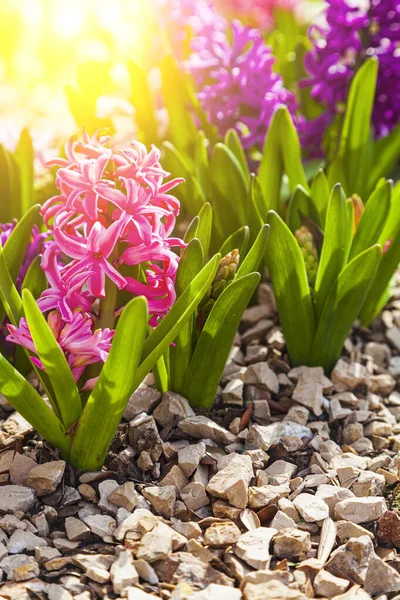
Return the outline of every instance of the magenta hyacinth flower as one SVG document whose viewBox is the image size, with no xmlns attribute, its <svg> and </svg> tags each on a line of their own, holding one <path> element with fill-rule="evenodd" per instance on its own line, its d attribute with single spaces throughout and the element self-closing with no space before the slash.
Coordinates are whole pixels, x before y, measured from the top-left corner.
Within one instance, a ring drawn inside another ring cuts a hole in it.
<svg viewBox="0 0 400 600">
<path fill-rule="evenodd" d="M 179 211 L 179 201 L 168 193 L 183 180 L 179 179 L 164 181 L 170 175 L 160 165 L 160 151 L 154 147 L 148 152 L 143 144 L 134 141 L 131 147 L 112 152 L 106 145 L 108 138 L 95 135 L 91 138 L 83 131 L 83 141 L 70 139 L 66 146 L 66 159 L 56 159 L 50 164 L 59 166 L 56 177 L 56 184 L 60 193 L 46 202 L 40 211 L 54 239 L 46 247 L 41 263 L 49 285 L 37 302 L 66 357 L 76 380 L 80 379 L 87 365 L 106 361 L 114 332 L 109 329 L 96 329 L 96 322 L 99 316 L 99 301 L 106 296 L 106 280 L 110 281 L 120 290 L 124 289 L 133 295 L 144 295 L 148 301 L 151 325 L 156 326 L 175 301 L 175 281 L 179 260 L 172 248 L 186 246 L 182 240 L 170 237 Z M 32 354 L 36 353 L 26 320 L 22 318 L 18 327 L 9 324 L 7 341 L 26 347 Z M 38 357 L 32 356 L 32 362 L 43 369 Z M 83 387 L 88 390 L 89 381 Z"/>
<path fill-rule="evenodd" d="M 64 352 L 76 382 L 80 378 L 86 366 L 106 360 L 110 349 L 114 331 L 107 329 L 93 331 L 94 322 L 92 316 L 77 310 L 73 312 L 71 321 L 67 323 L 63 321 L 61 314 L 57 311 L 49 313 L 47 319 L 48 324 L 61 348 Z M 9 331 L 8 341 L 22 346 L 28 349 L 31 353 L 36 354 L 36 349 L 25 318 L 21 318 L 18 328 L 10 324 L 6 325 Z M 44 369 L 43 365 L 37 356 L 32 356 L 31 360 L 39 369 Z"/>
</svg>

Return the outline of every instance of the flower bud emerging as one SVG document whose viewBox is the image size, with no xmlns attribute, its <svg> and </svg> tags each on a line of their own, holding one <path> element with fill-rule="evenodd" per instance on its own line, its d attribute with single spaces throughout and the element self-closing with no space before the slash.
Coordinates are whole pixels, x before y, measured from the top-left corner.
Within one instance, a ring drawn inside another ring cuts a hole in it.
<svg viewBox="0 0 400 600">
<path fill-rule="evenodd" d="M 208 290 L 199 307 L 199 320 L 203 325 L 208 316 L 217 299 L 228 285 L 232 282 L 236 274 L 239 264 L 240 257 L 239 250 L 235 249 L 220 260 L 219 266 L 213 282 Z"/>
<path fill-rule="evenodd" d="M 315 282 L 318 265 L 318 251 L 313 236 L 310 231 L 306 226 L 301 226 L 294 234 L 299 246 L 304 259 L 308 280 L 310 287 L 313 287 Z"/>
</svg>

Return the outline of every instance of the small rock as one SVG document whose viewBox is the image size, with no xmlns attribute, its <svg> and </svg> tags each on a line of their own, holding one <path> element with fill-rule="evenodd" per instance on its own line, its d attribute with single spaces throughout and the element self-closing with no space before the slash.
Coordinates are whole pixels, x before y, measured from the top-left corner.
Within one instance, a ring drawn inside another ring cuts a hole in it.
<svg viewBox="0 0 400 600">
<path fill-rule="evenodd" d="M 119 541 L 123 541 L 127 533 L 132 532 L 138 532 L 138 540 L 144 534 L 153 529 L 158 522 L 156 516 L 152 514 L 149 510 L 137 508 L 130 516 L 123 520 L 123 521 L 115 531 L 113 536 Z"/>
<path fill-rule="evenodd" d="M 16 453 L 12 464 L 10 468 L 10 479 L 13 484 L 18 485 L 25 485 L 27 481 L 30 471 L 38 465 L 34 460 L 23 454 Z"/>
<path fill-rule="evenodd" d="M 186 399 L 177 393 L 171 392 L 165 392 L 160 403 L 153 412 L 153 415 L 158 424 L 165 427 L 171 424 L 175 419 L 179 421 L 186 418 L 195 416 L 195 413 Z"/>
<path fill-rule="evenodd" d="M 221 522 L 213 523 L 206 530 L 204 536 L 204 544 L 214 548 L 223 548 L 227 546 L 235 544 L 239 540 L 241 533 L 238 527 L 232 521 Z"/>
<path fill-rule="evenodd" d="M 36 503 L 36 494 L 32 489 L 17 485 L 8 485 L 0 487 L 0 513 L 14 513 L 18 511 L 25 513 L 30 511 Z"/>
<path fill-rule="evenodd" d="M 351 583 L 345 579 L 336 576 L 323 569 L 316 576 L 314 580 L 313 586 L 315 591 L 318 596 L 322 596 L 327 598 L 331 598 L 345 592 L 348 588 Z"/>
<path fill-rule="evenodd" d="M 358 363 L 349 363 L 340 358 L 333 371 L 331 378 L 337 392 L 352 391 L 358 386 L 367 382 L 367 371 L 365 367 Z"/>
<path fill-rule="evenodd" d="M 230 462 L 211 479 L 206 489 L 211 494 L 219 498 L 227 500 L 230 504 L 238 508 L 245 508 L 247 505 L 249 484 L 253 476 L 253 470 L 251 458 L 245 455 L 235 455 Z"/>
<path fill-rule="evenodd" d="M 276 534 L 273 539 L 273 551 L 275 556 L 282 559 L 286 559 L 298 561 L 303 560 L 310 551 L 311 553 L 311 544 L 310 535 L 308 532 L 293 528 L 286 529 L 283 529 Z"/>
<path fill-rule="evenodd" d="M 234 548 L 235 554 L 249 565 L 256 569 L 266 569 L 269 565 L 271 557 L 269 549 L 270 543 L 277 531 L 272 528 L 260 527 L 242 534 Z"/>
<path fill-rule="evenodd" d="M 24 581 L 39 576 L 39 566 L 36 560 L 32 557 L 22 554 L 18 554 L 13 556 L 9 556 L 3 559 L 0 563 L 0 568 L 4 570 L 9 580 Z"/>
<path fill-rule="evenodd" d="M 160 482 L 160 486 L 168 486 L 168 487 L 172 486 L 180 490 L 184 489 L 188 485 L 189 481 L 185 474 L 182 470 L 178 465 L 174 465 L 168 472 Z"/>
<path fill-rule="evenodd" d="M 293 478 L 298 469 L 296 465 L 286 461 L 282 460 L 277 460 L 264 470 L 269 475 L 287 475 L 289 479 Z"/>
<path fill-rule="evenodd" d="M 325 569 L 337 577 L 344 577 L 360 585 L 364 583 L 369 563 L 371 559 L 375 556 L 373 543 L 368 536 L 363 536 L 359 538 L 349 540 L 345 545 L 341 546 L 334 551 L 325 566 Z"/>
<path fill-rule="evenodd" d="M 130 422 L 128 432 L 129 443 L 136 452 L 140 454 L 144 451 L 148 452 L 152 460 L 157 461 L 160 457 L 162 453 L 162 440 L 159 435 L 156 423 L 153 417 L 143 413 L 141 413 Z"/>
<path fill-rule="evenodd" d="M 224 404 L 230 404 L 242 406 L 243 402 L 243 389 L 244 385 L 242 379 L 233 379 L 227 383 L 222 392 L 222 399 Z"/>
<path fill-rule="evenodd" d="M 35 548 L 35 558 L 38 562 L 40 566 L 47 562 L 51 560 L 56 558 L 61 557 L 61 553 L 55 548 L 52 548 L 48 546 L 42 546 Z"/>
<path fill-rule="evenodd" d="M 143 495 L 153 507 L 156 513 L 168 519 L 172 517 L 174 513 L 174 508 L 176 500 L 176 490 L 175 486 L 150 486 L 143 489 Z"/>
<path fill-rule="evenodd" d="M 112 536 L 114 531 L 116 527 L 116 523 L 115 519 L 108 515 L 101 515 L 100 514 L 96 515 L 89 516 L 85 519 L 85 523 L 90 529 L 92 533 L 100 537 L 105 541 L 112 541 Z"/>
<path fill-rule="evenodd" d="M 197 416 L 189 417 L 182 420 L 177 426 L 185 433 L 197 439 L 209 439 L 218 444 L 227 445 L 237 441 L 237 437 L 227 430 L 220 426 L 212 420 L 207 417 L 200 415 Z"/>
<path fill-rule="evenodd" d="M 349 487 L 356 497 L 383 496 L 386 486 L 386 481 L 384 476 L 375 472 L 366 470 L 368 471 L 362 471 L 355 482 Z"/>
<path fill-rule="evenodd" d="M 153 585 L 157 585 L 159 581 L 158 577 L 153 568 L 147 561 L 141 560 L 135 560 L 133 563 L 138 574 L 141 579 Z"/>
<path fill-rule="evenodd" d="M 299 378 L 295 389 L 292 396 L 293 400 L 309 409 L 317 416 L 321 416 L 323 411 L 322 409 L 324 398 L 323 391 L 326 386 L 326 379 L 322 367 L 309 368 L 304 367 Z"/>
<path fill-rule="evenodd" d="M 48 545 L 46 540 L 37 536 L 34 534 L 27 531 L 16 530 L 12 535 L 9 540 L 7 546 L 8 552 L 11 554 L 19 554 L 25 551 L 34 551 L 36 547 L 44 546 Z"/>
<path fill-rule="evenodd" d="M 116 505 L 116 506 L 125 508 L 126 510 L 131 511 L 138 503 L 139 498 L 137 493 L 133 482 L 127 482 L 119 486 L 114 489 L 108 498 L 109 502 Z"/>
<path fill-rule="evenodd" d="M 266 362 L 261 362 L 249 366 L 244 375 L 243 380 L 245 384 L 251 384 L 266 390 L 277 395 L 279 392 L 279 383 L 276 375 L 268 365 Z"/>
<path fill-rule="evenodd" d="M 186 487 L 182 489 L 180 494 L 182 500 L 189 510 L 195 511 L 203 507 L 208 505 L 210 501 L 206 493 L 205 487 L 203 483 L 199 482 L 191 482 Z"/>
<path fill-rule="evenodd" d="M 391 511 L 386 511 L 379 520 L 378 525 L 377 536 L 379 541 L 384 544 L 390 543 L 392 545 L 400 549 L 400 517 L 397 512 Z"/>
<path fill-rule="evenodd" d="M 375 555 L 369 562 L 365 579 L 365 589 L 372 597 L 380 594 L 387 594 L 399 591 L 400 589 L 400 574 L 392 567 L 380 558 Z"/>
<path fill-rule="evenodd" d="M 44 463 L 33 468 L 30 472 L 27 481 L 27 486 L 34 489 L 38 497 L 40 497 L 54 492 L 61 481 L 65 470 L 66 462 L 61 460 L 57 461 Z"/>
<path fill-rule="evenodd" d="M 160 392 L 153 388 L 144 386 L 138 388 L 130 398 L 124 412 L 123 417 L 126 421 L 131 421 L 137 416 L 142 413 L 150 414 L 159 402 L 161 398 Z"/>
<path fill-rule="evenodd" d="M 184 552 L 177 552 L 166 559 L 158 561 L 154 564 L 154 568 L 160 580 L 171 585 L 176 585 L 180 583 L 188 583 L 194 591 L 206 588 L 211 583 L 229 586 L 233 586 L 233 580 L 210 566 L 191 554 Z"/>
<path fill-rule="evenodd" d="M 178 464 L 187 477 L 190 477 L 194 472 L 198 466 L 206 451 L 206 445 L 202 442 L 197 443 L 199 444 L 189 445 L 183 448 L 178 451 Z"/>
<path fill-rule="evenodd" d="M 318 487 L 316 493 L 316 497 L 320 498 L 328 505 L 329 511 L 329 515 L 333 516 L 335 507 L 337 503 L 343 500 L 354 497 L 354 493 L 351 491 L 349 489 L 329 484 L 323 484 Z"/>
<path fill-rule="evenodd" d="M 301 493 L 294 499 L 293 504 L 305 521 L 311 523 L 321 521 L 325 519 L 329 516 L 329 509 L 327 504 L 320 497 L 305 493 Z"/>
<path fill-rule="evenodd" d="M 272 485 L 254 486 L 249 488 L 248 506 L 255 509 L 262 508 L 276 502 L 281 498 L 289 496 L 291 490 L 288 481 L 280 485 Z"/>
<path fill-rule="evenodd" d="M 346 543 L 349 539 L 353 538 L 357 538 L 366 535 L 372 539 L 374 538 L 374 535 L 366 529 L 352 522 L 342 520 L 344 521 L 337 521 L 336 524 L 337 532 L 337 536 L 341 543 Z"/>
<path fill-rule="evenodd" d="M 115 480 L 107 479 L 108 480 L 101 481 L 98 487 L 99 495 L 98 507 L 104 511 L 110 514 L 114 515 L 117 513 L 117 509 L 116 505 L 110 502 L 109 497 L 119 486 Z"/>
<path fill-rule="evenodd" d="M 113 590 L 116 595 L 124 595 L 123 593 L 128 586 L 134 585 L 139 583 L 139 575 L 133 563 L 132 553 L 128 550 L 125 550 L 120 553 L 118 558 L 111 567 L 110 571 L 111 579 L 113 586 Z"/>
<path fill-rule="evenodd" d="M 272 447 L 281 443 L 284 438 L 288 438 L 297 437 L 301 442 L 301 438 L 312 439 L 313 435 L 310 429 L 297 423 L 288 421 L 284 421 L 264 426 L 255 424 L 250 427 L 246 440 L 246 449 L 260 449 L 267 451 Z"/>
<path fill-rule="evenodd" d="M 65 521 L 65 528 L 67 536 L 70 541 L 76 541 L 83 540 L 88 538 L 90 534 L 90 530 L 83 522 L 78 519 L 74 517 L 67 517 Z"/>
<path fill-rule="evenodd" d="M 159 522 L 153 529 L 142 537 L 137 554 L 137 559 L 141 559 L 151 563 L 168 558 L 174 550 L 174 535 L 176 540 L 178 535 L 174 530 L 163 523 Z M 183 540 L 180 545 L 184 545 L 187 540 L 182 536 L 179 537 Z"/>
<path fill-rule="evenodd" d="M 382 497 L 373 497 L 359 498 L 355 497 L 344 500 L 336 504 L 334 514 L 336 520 L 344 519 L 357 524 L 369 522 L 377 520 L 384 514 L 387 509 L 386 500 Z"/>
</svg>

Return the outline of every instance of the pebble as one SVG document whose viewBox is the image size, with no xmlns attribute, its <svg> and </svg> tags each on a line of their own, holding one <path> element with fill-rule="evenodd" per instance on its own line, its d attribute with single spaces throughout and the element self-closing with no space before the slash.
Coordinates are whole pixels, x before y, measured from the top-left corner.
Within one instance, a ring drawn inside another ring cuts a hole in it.
<svg viewBox="0 0 400 600">
<path fill-rule="evenodd" d="M 0 563 L 0 568 L 6 573 L 8 580 L 23 581 L 31 579 L 39 575 L 39 566 L 36 560 L 32 557 L 22 554 L 16 554 L 16 555 L 5 557 Z"/>
<path fill-rule="evenodd" d="M 11 536 L 9 540 L 7 545 L 7 549 L 10 554 L 19 554 L 25 551 L 34 551 L 36 547 L 44 546 L 48 545 L 46 540 L 30 532 L 26 531 L 19 530 L 15 530 Z"/>
<path fill-rule="evenodd" d="M 109 502 L 117 506 L 118 507 L 122 507 L 129 511 L 130 511 L 137 505 L 139 500 L 139 496 L 135 489 L 134 483 L 129 481 L 115 488 L 111 493 L 108 498 Z"/>
<path fill-rule="evenodd" d="M 247 507 L 249 483 L 253 477 L 253 470 L 251 458 L 245 455 L 235 455 L 229 463 L 215 475 L 211 479 L 207 487 L 207 492 L 216 497 L 227 500 L 233 506 L 239 508 Z"/>
<path fill-rule="evenodd" d="M 309 533 L 295 528 L 286 528 L 279 531 L 273 538 L 273 552 L 278 558 L 299 561 L 304 559 L 311 550 L 311 541 Z"/>
<path fill-rule="evenodd" d="M 143 489 L 143 496 L 152 506 L 156 513 L 168 519 L 174 515 L 174 508 L 176 500 L 176 490 L 175 486 L 150 486 Z"/>
<path fill-rule="evenodd" d="M 28 487 L 30 487 L 34 489 L 38 497 L 53 493 L 57 488 L 63 477 L 66 465 L 65 461 L 59 460 L 60 461 L 46 462 L 31 469 L 26 483 Z"/>
<path fill-rule="evenodd" d="M 197 468 L 201 460 L 204 456 L 206 451 L 206 446 L 202 441 L 197 444 L 189 445 L 183 448 L 178 451 L 178 464 L 180 468 L 185 474 L 188 478 L 192 475 Z"/>
<path fill-rule="evenodd" d="M 209 439 L 218 444 L 227 445 L 237 441 L 237 437 L 233 434 L 210 419 L 205 416 L 200 415 L 186 418 L 179 422 L 178 427 L 185 433 L 197 439 Z"/>
<path fill-rule="evenodd" d="M 20 511 L 24 513 L 28 512 L 33 508 L 37 501 L 36 493 L 32 489 L 18 485 L 8 485 L 0 487 L 0 513 L 14 513 Z"/>
<path fill-rule="evenodd" d="M 321 521 L 325 519 L 329 516 L 329 508 L 322 498 L 306 493 L 299 494 L 294 500 L 293 503 L 295 507 L 306 522 L 312 523 Z"/>
<path fill-rule="evenodd" d="M 276 529 L 264 527 L 259 527 L 259 528 L 249 531 L 241 535 L 234 549 L 235 554 L 241 559 L 245 561 L 248 565 L 256 569 L 267 569 L 270 563 L 271 556 L 269 548 L 272 539 L 277 532 Z"/>
<path fill-rule="evenodd" d="M 222 522 L 212 523 L 206 530 L 204 536 L 204 541 L 205 545 L 215 548 L 223 548 L 235 544 L 239 539 L 241 535 L 240 529 L 231 521 Z"/>
<path fill-rule="evenodd" d="M 171 424 L 175 420 L 179 421 L 188 417 L 194 417 L 195 413 L 187 400 L 187 399 L 176 393 L 172 392 L 165 392 L 160 403 L 153 412 L 154 418 L 161 427 L 165 427 Z"/>
<path fill-rule="evenodd" d="M 336 504 L 334 512 L 335 518 L 337 520 L 344 519 L 356 524 L 369 522 L 377 520 L 384 514 L 387 509 L 386 500 L 382 497 L 377 497 L 355 498 L 357 497 L 344 500 Z"/>
<path fill-rule="evenodd" d="M 116 595 L 124 595 L 123 593 L 127 587 L 139 583 L 139 575 L 133 563 L 132 553 L 128 550 L 125 550 L 120 552 L 117 560 L 112 565 L 110 571 L 111 581 L 113 586 L 113 590 Z"/>
</svg>

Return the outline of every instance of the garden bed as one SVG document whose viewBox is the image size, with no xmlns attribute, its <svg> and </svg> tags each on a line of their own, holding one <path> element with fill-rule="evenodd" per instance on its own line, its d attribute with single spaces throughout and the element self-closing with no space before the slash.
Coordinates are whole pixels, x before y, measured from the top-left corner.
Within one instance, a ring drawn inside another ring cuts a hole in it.
<svg viewBox="0 0 400 600">
<path fill-rule="evenodd" d="M 141 386 L 130 400 L 102 472 L 82 474 L 65 464 L 57 455 L 6 402 L 2 402 L 0 517 L 1 563 L 4 579 L 0 596 L 7 598 L 39 597 L 57 600 L 126 597 L 130 600 L 160 599 L 301 599 L 311 597 L 350 599 L 394 598 L 400 590 L 400 565 L 396 550 L 400 545 L 399 491 L 400 396 L 396 389 L 400 374 L 400 309 L 397 295 L 370 330 L 354 328 L 331 378 L 327 379 L 320 368 L 290 368 L 269 285 L 263 283 L 259 290 L 260 303 L 246 310 L 221 382 L 221 388 L 212 414 L 195 412 L 183 397 L 171 393 L 161 394 L 147 385 Z"/>
</svg>

